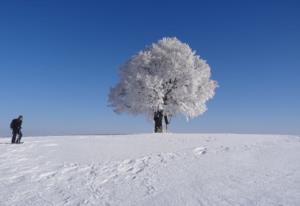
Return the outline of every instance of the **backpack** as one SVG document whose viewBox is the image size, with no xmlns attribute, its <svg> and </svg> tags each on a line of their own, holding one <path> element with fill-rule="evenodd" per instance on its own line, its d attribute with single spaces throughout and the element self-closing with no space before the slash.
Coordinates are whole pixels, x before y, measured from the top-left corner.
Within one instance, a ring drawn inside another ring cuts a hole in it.
<svg viewBox="0 0 300 206">
<path fill-rule="evenodd" d="M 15 119 L 11 121 L 10 126 L 11 129 L 14 129 L 16 121 L 15 120 Z"/>
</svg>

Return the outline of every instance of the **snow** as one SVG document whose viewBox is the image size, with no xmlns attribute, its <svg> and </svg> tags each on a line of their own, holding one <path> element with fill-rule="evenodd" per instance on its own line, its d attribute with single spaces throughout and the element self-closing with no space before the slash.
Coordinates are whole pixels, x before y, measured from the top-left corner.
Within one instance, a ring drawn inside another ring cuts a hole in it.
<svg viewBox="0 0 300 206">
<path fill-rule="evenodd" d="M 33 206 L 50 205 L 123 205 L 205 205 L 221 206 L 246 205 L 273 205 L 296 206 L 300 205 L 300 138 L 296 136 L 280 135 L 207 134 L 140 134 L 138 135 L 92 136 L 33 137 L 24 137 L 25 143 L 20 145 L 11 145 L 8 138 L 0 138 L 0 206 L 7 206 L 29 205 Z"/>
</svg>

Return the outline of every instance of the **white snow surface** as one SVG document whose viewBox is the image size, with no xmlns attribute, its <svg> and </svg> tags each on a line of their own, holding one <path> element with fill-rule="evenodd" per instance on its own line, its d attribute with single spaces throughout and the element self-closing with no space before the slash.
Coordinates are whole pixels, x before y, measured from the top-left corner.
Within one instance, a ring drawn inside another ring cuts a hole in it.
<svg viewBox="0 0 300 206">
<path fill-rule="evenodd" d="M 25 144 L 15 145 L 9 144 L 10 138 L 0 138 L 0 205 L 5 206 L 94 205 L 100 206 L 117 205 L 127 206 L 138 205 L 160 206 L 177 205 L 229 206 L 240 205 L 250 206 L 255 205 L 300 206 L 300 140 L 299 136 L 277 135 L 207 134 L 141 134 L 137 135 L 35 137 L 23 137 Z"/>
</svg>

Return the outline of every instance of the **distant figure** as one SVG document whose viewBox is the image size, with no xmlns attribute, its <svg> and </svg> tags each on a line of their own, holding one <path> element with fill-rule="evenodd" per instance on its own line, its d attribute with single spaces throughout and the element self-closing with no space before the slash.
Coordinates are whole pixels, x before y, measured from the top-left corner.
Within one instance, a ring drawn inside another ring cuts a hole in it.
<svg viewBox="0 0 300 206">
<path fill-rule="evenodd" d="M 22 133 L 21 131 L 22 127 L 21 127 L 22 125 L 23 117 L 21 114 L 17 119 L 13 119 L 10 125 L 10 127 L 12 130 L 12 139 L 11 143 L 20 143 L 22 137 Z M 18 138 L 16 140 L 16 138 L 18 134 Z"/>
<path fill-rule="evenodd" d="M 164 116 L 164 118 L 166 127 L 166 131 L 167 133 L 168 129 L 169 120 L 167 115 Z"/>
</svg>

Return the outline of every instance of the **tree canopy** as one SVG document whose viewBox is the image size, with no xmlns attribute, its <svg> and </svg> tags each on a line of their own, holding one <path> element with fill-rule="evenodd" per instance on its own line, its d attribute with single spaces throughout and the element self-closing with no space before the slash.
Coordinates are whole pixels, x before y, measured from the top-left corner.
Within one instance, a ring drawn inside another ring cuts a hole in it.
<svg viewBox="0 0 300 206">
<path fill-rule="evenodd" d="M 182 114 L 188 118 L 192 118 L 202 114 L 207 110 L 206 102 L 214 96 L 217 82 L 211 79 L 211 70 L 208 64 L 190 48 L 188 44 L 183 43 L 175 38 L 164 38 L 155 43 L 134 55 L 124 64 L 120 68 L 120 81 L 115 87 L 111 88 L 109 96 L 109 101 L 115 112 L 121 113 L 125 112 L 133 114 L 145 114 L 152 118 L 155 111 L 163 111 L 164 115 L 171 116 Z"/>
</svg>

